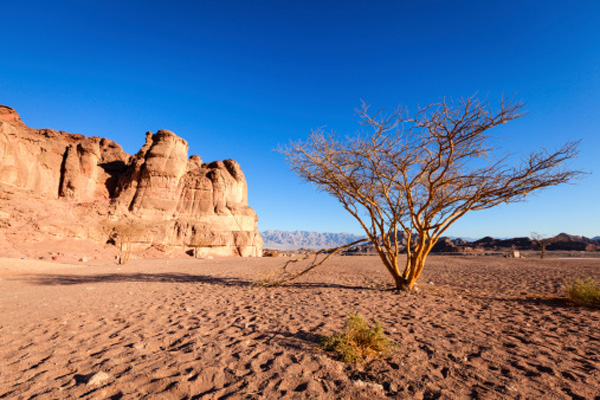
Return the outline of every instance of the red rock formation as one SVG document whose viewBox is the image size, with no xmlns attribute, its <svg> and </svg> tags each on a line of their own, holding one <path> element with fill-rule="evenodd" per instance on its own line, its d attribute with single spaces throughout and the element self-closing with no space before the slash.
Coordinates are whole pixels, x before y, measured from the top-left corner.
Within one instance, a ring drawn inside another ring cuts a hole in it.
<svg viewBox="0 0 600 400">
<path fill-rule="evenodd" d="M 16 187 L 31 190 L 34 194 L 47 196 L 51 198 L 63 197 L 79 201 L 90 201 L 100 198 L 109 198 L 115 186 L 114 174 L 122 171 L 129 156 L 119 145 L 109 140 L 95 137 L 87 138 L 83 135 L 60 132 L 50 129 L 30 129 L 22 122 L 14 109 L 0 105 L 0 182 Z M 114 165 L 120 166 L 115 172 Z"/>
<path fill-rule="evenodd" d="M 262 241 L 258 232 L 256 214 L 247 204 L 247 190 L 246 181 L 239 165 L 233 159 L 203 164 L 199 156 L 187 157 L 188 145 L 185 140 L 166 130 L 146 134 L 146 143 L 135 156 L 130 156 L 117 144 L 110 140 L 45 129 L 32 129 L 27 127 L 12 108 L 0 105 L 0 184 L 29 191 L 40 202 L 57 199 L 69 202 L 73 216 L 72 227 L 58 229 L 59 224 L 50 223 L 60 232 L 58 236 L 87 238 L 100 241 L 107 239 L 101 227 L 106 218 L 115 219 L 124 217 L 136 219 L 146 227 L 142 236 L 136 239 L 139 244 L 196 247 L 208 255 L 227 255 L 260 256 Z M 76 215 L 81 205 L 93 202 L 97 215 L 95 226 L 89 226 L 89 206 L 85 227 L 78 227 L 78 222 L 83 220 Z M 36 220 L 48 220 L 47 216 L 37 216 Z"/>
</svg>

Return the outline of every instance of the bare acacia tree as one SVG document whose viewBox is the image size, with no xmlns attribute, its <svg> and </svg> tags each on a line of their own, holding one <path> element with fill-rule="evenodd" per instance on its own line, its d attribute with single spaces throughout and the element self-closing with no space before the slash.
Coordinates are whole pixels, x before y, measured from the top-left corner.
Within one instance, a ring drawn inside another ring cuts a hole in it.
<svg viewBox="0 0 600 400">
<path fill-rule="evenodd" d="M 541 234 L 534 232 L 531 233 L 531 238 L 534 243 L 538 246 L 541 252 L 540 254 L 540 258 L 543 259 L 545 255 L 546 249 L 547 246 L 552 243 L 553 239 L 554 238 L 548 238 Z"/>
<path fill-rule="evenodd" d="M 145 226 L 140 222 L 132 219 L 124 218 L 119 220 L 113 221 L 110 220 L 105 222 L 105 228 L 108 232 L 109 236 L 116 244 L 118 251 L 118 264 L 127 264 L 130 258 L 131 246 L 132 241 L 140 236 L 144 232 Z"/>
<path fill-rule="evenodd" d="M 577 155 L 578 142 L 568 142 L 554 151 L 541 150 L 527 155 L 517 166 L 509 165 L 506 156 L 496 159 L 491 156 L 497 148 L 491 146 L 487 130 L 522 116 L 523 103 L 512 100 L 502 100 L 496 108 L 473 97 L 462 100 L 456 104 L 444 100 L 421 109 L 412 117 L 401 107 L 390 115 L 379 112 L 372 114 L 365 103 L 358 111 L 364 129 L 355 136 L 341 139 L 320 129 L 313 131 L 306 141 L 293 142 L 279 149 L 287 158 L 292 170 L 305 180 L 314 183 L 317 188 L 333 195 L 360 224 L 373 244 L 385 266 L 393 278 L 397 289 L 411 291 L 424 268 L 427 255 L 441 235 L 455 222 L 469 211 L 487 209 L 503 203 L 522 201 L 529 192 L 564 183 L 578 177 L 582 172 L 566 168 L 563 163 Z M 405 256 L 401 254 L 404 240 L 407 244 Z M 400 266 L 400 257 L 405 257 L 404 265 Z"/>
</svg>

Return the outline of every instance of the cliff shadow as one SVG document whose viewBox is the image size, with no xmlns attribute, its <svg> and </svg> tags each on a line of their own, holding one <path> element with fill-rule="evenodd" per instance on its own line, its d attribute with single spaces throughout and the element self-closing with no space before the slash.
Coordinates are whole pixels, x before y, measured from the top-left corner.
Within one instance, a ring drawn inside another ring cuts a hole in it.
<svg viewBox="0 0 600 400">
<path fill-rule="evenodd" d="M 112 273 L 108 274 L 81 275 L 53 274 L 44 274 L 11 278 L 34 285 L 43 286 L 61 286 L 100 283 L 136 282 L 143 283 L 190 283 L 240 287 L 253 287 L 259 290 L 269 290 L 285 288 L 304 289 L 308 290 L 313 289 L 333 288 L 337 289 L 379 291 L 383 290 L 357 285 L 350 285 L 331 283 L 307 282 L 296 282 L 279 287 L 269 288 L 262 288 L 255 285 L 255 281 L 248 279 L 211 276 L 207 275 L 198 275 L 182 273 Z"/>
<path fill-rule="evenodd" d="M 252 281 L 235 278 L 228 278 L 180 273 L 113 273 L 109 274 L 83 275 L 61 275 L 57 274 L 51 275 L 41 275 L 18 278 L 19 279 L 35 285 L 46 286 L 73 285 L 99 283 L 136 282 L 145 283 L 194 283 L 209 284 L 227 286 L 235 286 L 246 287 L 252 285 Z"/>
<path fill-rule="evenodd" d="M 98 164 L 98 166 L 104 170 L 110 177 L 105 181 L 105 186 L 109 192 L 109 196 L 112 197 L 116 188 L 120 178 L 124 173 L 127 169 L 127 164 L 123 161 L 118 160 L 114 161 L 108 162 Z"/>
</svg>

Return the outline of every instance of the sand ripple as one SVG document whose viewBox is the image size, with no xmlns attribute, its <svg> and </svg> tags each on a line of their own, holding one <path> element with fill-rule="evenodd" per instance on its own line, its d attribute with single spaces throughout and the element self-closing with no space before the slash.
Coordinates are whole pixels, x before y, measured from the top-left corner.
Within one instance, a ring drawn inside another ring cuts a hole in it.
<svg viewBox="0 0 600 400">
<path fill-rule="evenodd" d="M 421 281 L 420 295 L 399 295 L 380 290 L 388 285 L 387 275 L 374 257 L 340 257 L 291 287 L 266 289 L 250 287 L 250 281 L 282 264 L 280 259 L 261 259 L 159 260 L 136 261 L 123 268 L 108 264 L 68 266 L 13 265 L 0 279 L 0 399 L 137 398 L 186 399 L 320 398 L 481 399 L 600 399 L 600 311 L 572 306 L 551 296 L 561 295 L 565 277 L 588 275 L 600 276 L 599 260 L 564 261 L 508 260 L 492 258 L 433 257 Z M 372 361 L 363 366 L 343 364 L 318 348 L 320 337 L 341 330 L 348 312 L 357 312 L 370 319 L 378 319 L 397 346 L 389 359 Z"/>
</svg>

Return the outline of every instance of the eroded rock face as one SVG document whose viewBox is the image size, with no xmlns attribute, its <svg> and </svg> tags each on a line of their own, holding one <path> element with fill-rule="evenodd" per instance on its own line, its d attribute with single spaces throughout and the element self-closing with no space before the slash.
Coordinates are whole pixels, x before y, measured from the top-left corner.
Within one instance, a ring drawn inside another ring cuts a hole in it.
<svg viewBox="0 0 600 400">
<path fill-rule="evenodd" d="M 146 133 L 146 142 L 131 164 L 129 170 L 121 178 L 118 185 L 114 203 L 117 208 L 121 210 L 126 209 L 135 215 L 142 218 L 147 217 L 168 220 L 175 216 L 175 209 L 181 193 L 179 186 L 181 178 L 185 173 L 187 168 L 187 156 L 188 146 L 185 140 L 166 130 L 159 130 L 156 134 Z"/>
<path fill-rule="evenodd" d="M 55 198 L 62 197 L 78 201 L 91 201 L 101 198 L 109 198 L 114 190 L 116 183 L 113 175 L 123 173 L 129 156 L 118 144 L 110 140 L 57 131 L 50 129 L 30 129 L 22 122 L 14 109 L 0 105 L 0 182 L 19 188 L 27 189 L 35 194 Z"/>
<path fill-rule="evenodd" d="M 111 140 L 45 129 L 32 129 L 27 127 L 11 107 L 0 106 L 0 184 L 29 191 L 39 201 L 46 199 L 69 201 L 72 205 L 73 231 L 61 228 L 59 235 L 105 240 L 101 225 L 108 219 L 131 218 L 145 226 L 144 233 L 134 240 L 139 244 L 193 247 L 208 255 L 227 255 L 260 256 L 262 252 L 262 240 L 257 229 L 257 216 L 247 203 L 247 184 L 240 166 L 232 160 L 203 163 L 200 157 L 193 155 L 188 160 L 188 145 L 185 140 L 166 130 L 146 134 L 146 143 L 134 157 L 125 153 L 119 145 Z M 98 216 L 96 226 L 89 226 L 89 207 L 86 215 L 87 227 L 76 228 L 82 219 L 76 215 L 84 204 L 93 203 Z"/>
</svg>

